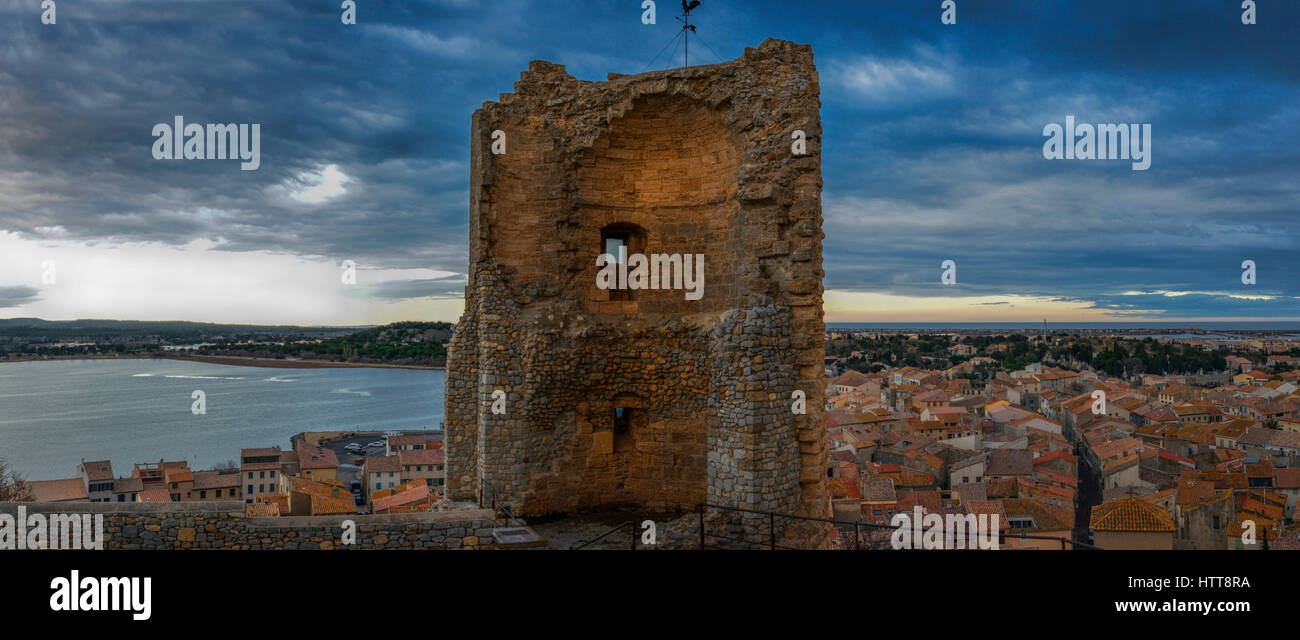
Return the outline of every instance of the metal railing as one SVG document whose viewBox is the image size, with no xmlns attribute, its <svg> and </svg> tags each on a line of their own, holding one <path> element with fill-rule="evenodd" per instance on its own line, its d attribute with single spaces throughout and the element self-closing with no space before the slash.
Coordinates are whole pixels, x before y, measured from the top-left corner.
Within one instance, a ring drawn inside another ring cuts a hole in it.
<svg viewBox="0 0 1300 640">
<path fill-rule="evenodd" d="M 479 503 L 480 507 L 488 506 L 492 510 L 497 520 L 505 519 L 506 526 L 523 526 L 527 523 L 514 514 L 509 504 L 504 501 L 502 492 L 485 480 L 480 480 L 479 495 Z"/>
<path fill-rule="evenodd" d="M 597 537 L 575 546 L 570 550 L 578 550 L 589 546 L 625 528 L 629 528 L 630 536 L 629 550 L 637 550 L 637 534 L 635 521 L 630 520 L 622 523 Z"/>
<path fill-rule="evenodd" d="M 801 550 L 802 548 L 777 544 L 777 522 L 789 520 L 823 523 L 835 527 L 849 549 L 860 550 L 871 548 L 888 548 L 888 535 L 883 536 L 883 540 L 872 540 L 864 539 L 863 532 L 894 532 L 894 527 L 872 523 L 838 520 L 747 509 L 704 503 L 699 507 L 699 549 L 710 549 L 710 540 L 721 540 L 761 549 L 772 549 Z M 707 532 L 706 513 L 709 509 L 766 517 L 768 526 L 767 544 L 752 540 Z M 853 536 L 844 535 L 851 529 Z"/>
</svg>

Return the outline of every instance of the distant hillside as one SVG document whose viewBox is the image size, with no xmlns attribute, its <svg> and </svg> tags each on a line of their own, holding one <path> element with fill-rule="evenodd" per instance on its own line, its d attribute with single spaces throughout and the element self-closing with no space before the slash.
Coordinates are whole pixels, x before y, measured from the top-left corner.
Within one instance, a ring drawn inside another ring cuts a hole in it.
<svg viewBox="0 0 1300 640">
<path fill-rule="evenodd" d="M 206 323 L 182 321 L 148 321 L 81 319 L 68 321 L 53 321 L 36 318 L 0 318 L 0 336 L 11 338 L 34 338 L 52 341 L 143 340 L 157 340 L 164 344 L 194 343 L 216 339 L 249 339 L 260 336 L 285 336 L 294 335 L 320 337 L 332 337 L 356 331 L 366 327 L 306 327 L 287 325 L 251 325 Z"/>
<path fill-rule="evenodd" d="M 279 358 L 292 357 L 307 360 L 323 360 L 341 362 L 439 366 L 445 364 L 446 350 L 444 344 L 451 339 L 453 324 L 443 322 L 399 322 L 383 326 L 359 330 L 345 335 L 326 339 L 286 341 L 277 344 L 228 342 L 199 350 L 199 354 Z"/>
<path fill-rule="evenodd" d="M 89 357 L 224 356 L 352 363 L 378 363 L 412 366 L 442 366 L 446 359 L 445 343 L 451 339 L 453 324 L 444 322 L 400 322 L 377 327 L 307 327 L 287 325 L 243 325 L 172 321 L 77 320 L 69 321 L 52 321 L 35 318 L 0 319 L 0 360 L 22 360 Z"/>
</svg>

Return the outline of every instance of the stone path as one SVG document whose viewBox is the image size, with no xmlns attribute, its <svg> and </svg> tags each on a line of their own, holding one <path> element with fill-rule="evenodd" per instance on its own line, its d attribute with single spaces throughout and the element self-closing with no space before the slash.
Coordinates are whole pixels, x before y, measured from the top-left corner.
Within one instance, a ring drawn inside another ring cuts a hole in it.
<svg viewBox="0 0 1300 640">
<path fill-rule="evenodd" d="M 641 524 L 645 519 L 654 520 L 659 534 L 668 521 L 678 516 L 674 514 L 635 512 L 605 512 L 570 516 L 558 520 L 530 525 L 536 532 L 547 540 L 547 549 L 570 549 L 609 531 L 620 524 L 629 521 L 636 523 L 633 527 L 626 528 L 605 538 L 586 549 L 628 550 L 631 538 L 634 533 L 638 540 L 637 547 L 641 548 L 640 538 L 643 531 Z"/>
</svg>

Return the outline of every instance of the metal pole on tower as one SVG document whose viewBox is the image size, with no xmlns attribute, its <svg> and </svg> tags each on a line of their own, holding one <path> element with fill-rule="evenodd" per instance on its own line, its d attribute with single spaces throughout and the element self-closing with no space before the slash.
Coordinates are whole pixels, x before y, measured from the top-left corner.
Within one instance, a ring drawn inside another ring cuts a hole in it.
<svg viewBox="0 0 1300 640">
<path fill-rule="evenodd" d="M 695 31 L 695 26 L 690 23 L 690 12 L 700 6 L 700 0 L 682 0 L 682 5 L 684 13 L 681 19 L 683 24 L 682 31 L 685 37 L 684 58 L 684 66 L 689 66 L 689 37 L 690 33 Z"/>
</svg>

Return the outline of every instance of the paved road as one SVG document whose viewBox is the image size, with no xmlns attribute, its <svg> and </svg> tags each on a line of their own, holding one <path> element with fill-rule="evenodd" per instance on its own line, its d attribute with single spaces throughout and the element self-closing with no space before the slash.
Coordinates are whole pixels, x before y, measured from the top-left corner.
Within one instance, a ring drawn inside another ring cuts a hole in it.
<svg viewBox="0 0 1300 640">
<path fill-rule="evenodd" d="M 338 458 L 341 464 L 352 464 L 354 459 L 367 457 L 367 455 L 376 456 L 384 456 L 384 447 L 365 447 L 368 443 L 385 440 L 382 436 L 375 436 L 356 436 L 328 443 L 324 446 L 333 451 Z M 347 450 L 346 446 L 353 443 L 364 446 L 362 450 Z"/>
</svg>

